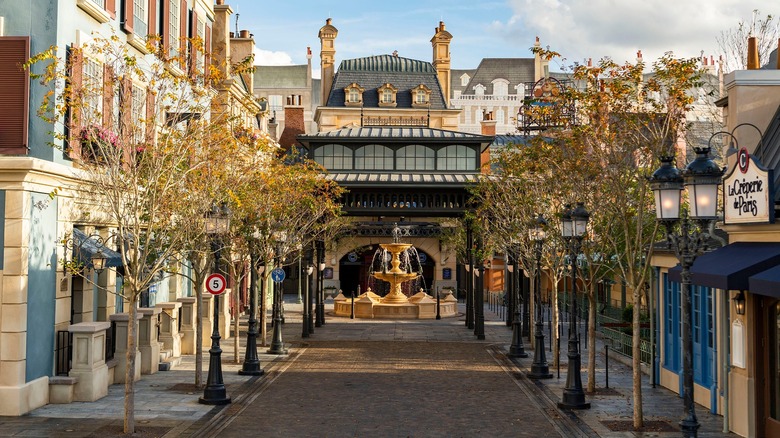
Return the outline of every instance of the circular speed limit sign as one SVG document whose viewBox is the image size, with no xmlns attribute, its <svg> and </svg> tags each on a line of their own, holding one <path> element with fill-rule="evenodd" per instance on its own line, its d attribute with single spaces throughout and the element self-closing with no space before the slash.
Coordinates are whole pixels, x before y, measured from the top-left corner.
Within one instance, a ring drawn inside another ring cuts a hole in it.
<svg viewBox="0 0 780 438">
<path fill-rule="evenodd" d="M 206 288 L 208 292 L 214 295 L 218 295 L 224 292 L 226 285 L 226 280 L 224 276 L 220 274 L 212 274 L 207 277 L 206 282 Z"/>
</svg>

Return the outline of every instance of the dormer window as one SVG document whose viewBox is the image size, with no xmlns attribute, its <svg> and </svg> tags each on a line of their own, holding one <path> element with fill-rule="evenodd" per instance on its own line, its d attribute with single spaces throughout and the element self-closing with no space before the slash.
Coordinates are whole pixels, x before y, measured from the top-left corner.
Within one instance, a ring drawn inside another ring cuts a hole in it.
<svg viewBox="0 0 780 438">
<path fill-rule="evenodd" d="M 429 106 L 430 102 L 431 91 L 428 87 L 423 84 L 421 84 L 411 90 L 412 98 L 412 106 L 417 108 L 418 107 L 425 107 Z"/>
<path fill-rule="evenodd" d="M 386 83 L 378 88 L 378 92 L 379 104 L 380 107 L 396 107 L 396 97 L 397 89 L 390 84 L 391 83 Z"/>
<path fill-rule="evenodd" d="M 345 106 L 362 106 L 363 101 L 362 96 L 365 89 L 361 87 L 356 83 L 352 83 L 344 88 L 345 96 Z"/>
</svg>

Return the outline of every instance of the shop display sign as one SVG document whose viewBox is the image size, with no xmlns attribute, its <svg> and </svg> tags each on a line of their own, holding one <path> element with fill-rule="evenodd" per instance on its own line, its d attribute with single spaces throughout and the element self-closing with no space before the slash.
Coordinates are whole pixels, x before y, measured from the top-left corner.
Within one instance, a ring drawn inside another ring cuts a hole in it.
<svg viewBox="0 0 780 438">
<path fill-rule="evenodd" d="M 767 223 L 774 223 L 774 179 L 771 171 L 762 167 L 758 160 L 751 156 L 746 149 L 742 148 L 738 152 L 736 165 L 724 179 L 723 187 L 724 201 L 724 224 Z"/>
</svg>

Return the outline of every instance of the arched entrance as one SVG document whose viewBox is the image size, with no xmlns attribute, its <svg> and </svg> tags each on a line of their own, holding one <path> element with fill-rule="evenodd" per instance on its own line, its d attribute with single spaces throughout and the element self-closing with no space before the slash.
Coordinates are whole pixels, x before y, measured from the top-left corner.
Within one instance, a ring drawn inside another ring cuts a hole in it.
<svg viewBox="0 0 780 438">
<path fill-rule="evenodd" d="M 339 276 L 342 293 L 349 298 L 353 292 L 357 295 L 358 287 L 361 292 L 365 292 L 370 285 L 373 291 L 383 297 L 389 290 L 389 284 L 377 280 L 371 281 L 369 274 L 374 255 L 379 248 L 378 244 L 362 247 L 354 251 L 348 253 L 339 260 Z M 433 284 L 435 263 L 427 253 L 418 249 L 418 253 L 423 274 L 422 286 L 428 294 L 431 292 L 431 285 Z"/>
</svg>

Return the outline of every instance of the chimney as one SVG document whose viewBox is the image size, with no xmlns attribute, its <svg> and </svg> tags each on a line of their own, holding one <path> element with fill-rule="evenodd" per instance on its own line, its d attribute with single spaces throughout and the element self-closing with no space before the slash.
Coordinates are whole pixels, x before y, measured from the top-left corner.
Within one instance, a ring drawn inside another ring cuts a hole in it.
<svg viewBox="0 0 780 438">
<path fill-rule="evenodd" d="M 637 59 L 636 57 L 637 62 L 643 62 L 643 56 L 641 50 L 638 50 L 637 53 Z"/>
<path fill-rule="evenodd" d="M 304 118 L 304 109 L 302 105 L 302 95 L 291 95 L 286 98 L 287 104 L 284 109 L 284 128 L 279 139 L 279 144 L 283 149 L 288 150 L 297 143 L 297 136 L 306 133 Z"/>
<path fill-rule="evenodd" d="M 760 68 L 760 63 L 757 38 L 755 37 L 749 37 L 748 40 L 747 68 L 749 70 L 755 70 Z"/>
<path fill-rule="evenodd" d="M 538 81 L 543 78 L 547 77 L 549 68 L 549 60 L 545 58 L 544 60 L 539 53 L 534 53 L 534 82 Z M 537 35 L 534 44 L 534 48 L 537 49 L 541 48 L 540 39 Z"/>
<path fill-rule="evenodd" d="M 339 31 L 331 24 L 332 19 L 328 18 L 325 25 L 319 31 L 318 36 L 321 42 L 321 51 L 320 55 L 321 61 L 321 91 L 322 89 L 321 105 L 327 106 L 328 97 L 332 87 L 335 73 L 335 40 Z"/>
<path fill-rule="evenodd" d="M 439 26 L 435 28 L 435 33 L 431 41 L 433 52 L 432 64 L 436 71 L 441 89 L 445 102 L 445 106 L 449 107 L 451 80 L 451 67 L 450 44 L 453 37 L 446 29 L 443 21 L 439 21 Z"/>
<path fill-rule="evenodd" d="M 311 48 L 307 45 L 307 53 L 306 57 L 307 61 L 306 83 L 307 91 L 312 89 L 311 83 L 312 83 L 312 53 Z M 310 101 L 315 99 L 309 98 Z"/>
<path fill-rule="evenodd" d="M 481 134 L 484 136 L 495 137 L 496 133 L 496 122 L 493 118 L 493 113 L 485 111 L 483 114 L 483 120 L 481 120 Z M 490 149 L 488 146 L 481 154 L 480 161 L 482 165 L 481 173 L 485 174 L 489 173 L 490 169 L 489 163 L 490 161 Z"/>
<path fill-rule="evenodd" d="M 253 56 L 253 51 L 255 43 L 253 37 L 249 30 L 240 30 L 238 38 L 233 37 L 230 41 L 230 46 L 231 60 L 234 64 L 243 60 L 248 57 Z M 249 92 L 253 93 L 253 85 L 254 74 L 251 72 L 242 73 L 242 77 L 249 88 Z"/>
<path fill-rule="evenodd" d="M 274 111 L 272 116 L 268 123 L 268 132 L 270 136 L 274 141 L 278 141 L 278 122 L 276 116 L 276 112 Z"/>
<path fill-rule="evenodd" d="M 229 5 L 218 5 L 214 5 L 214 11 L 215 17 L 212 29 L 212 63 L 220 72 L 223 78 L 230 78 L 228 68 L 230 58 L 231 60 L 230 33 L 230 17 L 233 12 Z"/>
</svg>

